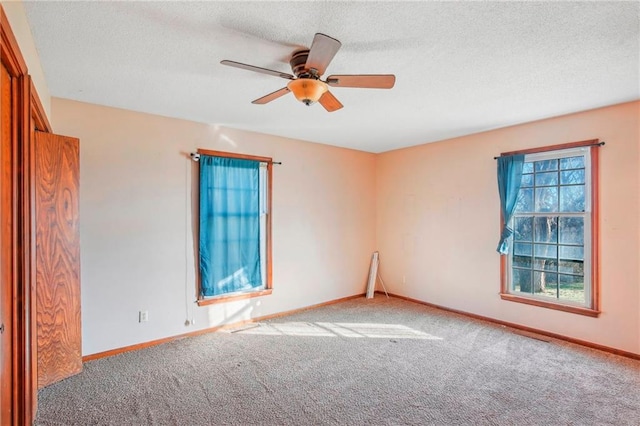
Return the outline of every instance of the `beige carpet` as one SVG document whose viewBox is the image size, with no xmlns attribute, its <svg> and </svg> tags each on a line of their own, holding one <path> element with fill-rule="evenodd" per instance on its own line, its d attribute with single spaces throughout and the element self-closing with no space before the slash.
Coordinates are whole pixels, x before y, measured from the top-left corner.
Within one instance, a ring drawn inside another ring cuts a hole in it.
<svg viewBox="0 0 640 426">
<path fill-rule="evenodd" d="M 640 362 L 554 340 L 545 341 L 517 334 L 501 327 L 397 299 L 376 295 L 375 300 L 357 299 L 229 331 L 203 335 L 87 363 L 81 374 L 40 391 L 37 425 L 640 425 Z"/>
</svg>

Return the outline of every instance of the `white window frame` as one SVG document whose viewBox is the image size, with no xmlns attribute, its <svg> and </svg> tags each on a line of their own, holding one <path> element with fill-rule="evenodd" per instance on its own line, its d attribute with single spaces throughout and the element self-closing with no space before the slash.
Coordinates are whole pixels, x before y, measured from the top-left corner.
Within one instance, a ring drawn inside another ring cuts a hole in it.
<svg viewBox="0 0 640 426">
<path fill-rule="evenodd" d="M 585 158 L 585 201 L 584 212 L 568 212 L 515 213 L 514 217 L 520 216 L 529 217 L 541 216 L 574 217 L 583 217 L 584 223 L 584 257 L 583 261 L 585 298 L 583 303 L 579 303 L 557 298 L 512 290 L 513 274 L 513 237 L 509 238 L 508 242 L 510 250 L 508 255 L 500 256 L 501 274 L 501 287 L 500 296 L 503 300 L 521 303 L 593 317 L 599 317 L 600 295 L 598 245 L 599 238 L 598 187 L 598 147 L 604 144 L 596 139 L 564 144 L 503 153 L 501 155 L 525 154 L 525 162 L 542 161 L 552 159 L 560 159 L 579 155 Z M 559 241 L 556 246 L 560 247 Z"/>
<path fill-rule="evenodd" d="M 591 277 L 589 271 L 591 271 L 591 164 L 589 152 L 589 148 L 581 147 L 563 150 L 537 153 L 525 155 L 525 163 L 532 163 L 536 161 L 552 160 L 580 156 L 584 156 L 585 174 L 585 207 L 584 212 L 535 212 L 517 213 L 513 215 L 511 226 L 515 217 L 579 217 L 583 218 L 584 227 L 583 246 L 584 257 L 583 261 L 584 277 L 584 293 L 585 299 L 584 303 L 579 303 L 566 300 L 557 299 L 553 299 L 547 296 L 532 294 L 513 290 L 513 256 L 514 252 L 513 247 L 514 241 L 511 237 L 509 242 L 510 248 L 508 258 L 508 292 L 523 297 L 539 299 L 545 302 L 580 306 L 588 308 L 591 308 Z M 558 182 L 557 188 L 560 188 L 560 182 Z M 534 183 L 534 193 L 536 187 Z M 558 242 L 554 245 L 559 246 Z"/>
</svg>

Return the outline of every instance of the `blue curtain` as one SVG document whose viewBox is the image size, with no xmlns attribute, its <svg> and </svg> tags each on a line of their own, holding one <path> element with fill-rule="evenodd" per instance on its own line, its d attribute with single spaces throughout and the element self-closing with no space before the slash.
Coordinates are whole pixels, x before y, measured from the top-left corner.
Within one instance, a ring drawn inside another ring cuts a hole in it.
<svg viewBox="0 0 640 426">
<path fill-rule="evenodd" d="M 214 296 L 237 291 L 247 291 L 262 285 L 260 262 L 259 162 L 250 160 L 200 155 L 200 216 L 199 245 L 201 284 L 201 296 Z"/>
<path fill-rule="evenodd" d="M 516 204 L 521 184 L 523 166 L 524 162 L 524 155 L 520 154 L 519 155 L 503 156 L 497 158 L 497 176 L 502 215 L 504 222 L 497 250 L 502 256 L 508 253 L 508 248 L 507 239 L 511 236 L 513 232 L 508 226 L 512 217 Z"/>
</svg>

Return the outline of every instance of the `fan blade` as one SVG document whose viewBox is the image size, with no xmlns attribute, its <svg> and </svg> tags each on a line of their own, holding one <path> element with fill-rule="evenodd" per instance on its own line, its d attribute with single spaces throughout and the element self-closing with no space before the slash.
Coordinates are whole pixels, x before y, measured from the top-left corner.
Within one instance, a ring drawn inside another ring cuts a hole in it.
<svg viewBox="0 0 640 426">
<path fill-rule="evenodd" d="M 326 80 L 327 84 L 334 87 L 370 88 L 387 89 L 394 87 L 395 81 L 395 75 L 331 75 Z"/>
<path fill-rule="evenodd" d="M 223 65 L 225 65 L 238 68 L 265 74 L 292 80 L 296 78 L 293 75 L 277 71 L 250 65 L 233 61 L 228 60 L 224 60 L 220 62 Z"/>
<path fill-rule="evenodd" d="M 341 42 L 321 33 L 316 33 L 309 52 L 306 63 L 306 69 L 316 69 L 318 76 L 323 75 L 327 67 L 341 46 Z"/>
<path fill-rule="evenodd" d="M 274 100 L 286 94 L 291 91 L 287 88 L 289 87 L 285 87 L 283 88 L 278 90 L 267 95 L 252 101 L 253 104 L 265 104 Z"/>
<path fill-rule="evenodd" d="M 332 95 L 328 90 L 320 97 L 319 102 L 328 112 L 332 112 L 342 108 L 343 106 L 337 99 L 336 97 Z"/>
</svg>

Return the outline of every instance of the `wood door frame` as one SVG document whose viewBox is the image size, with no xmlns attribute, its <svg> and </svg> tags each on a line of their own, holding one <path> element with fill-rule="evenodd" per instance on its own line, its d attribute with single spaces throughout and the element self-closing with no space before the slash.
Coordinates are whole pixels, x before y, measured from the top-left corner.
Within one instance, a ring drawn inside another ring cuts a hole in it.
<svg viewBox="0 0 640 426">
<path fill-rule="evenodd" d="M 10 422 L 10 407 L 12 399 L 12 384 L 10 379 L 12 375 L 12 338 L 13 310 L 11 302 L 13 295 L 12 287 L 13 277 L 13 257 L 10 250 L 13 244 L 13 231 L 12 224 L 13 220 L 12 197 L 13 192 L 12 171 L 12 124 L 13 120 L 11 115 L 13 94 L 15 85 L 4 65 L 2 65 L 2 80 L 0 84 L 2 91 L 2 101 L 1 110 L 2 114 L 0 158 L 0 236 L 1 253 L 0 260 L 1 310 L 2 314 L 0 318 L 3 328 L 0 338 L 2 341 L 0 371 L 0 424 L 4 425 Z"/>
<path fill-rule="evenodd" d="M 12 425 L 25 425 L 33 423 L 37 406 L 37 368 L 35 308 L 35 228 L 33 175 L 34 171 L 33 152 L 33 143 L 35 130 L 51 133 L 52 129 L 29 74 L 27 66 L 3 9 L 0 4 L 0 42 L 1 60 L 12 79 L 12 156 L 11 173 L 13 180 L 13 191 L 11 205 L 14 221 L 12 225 L 13 238 L 12 242 L 13 268 L 12 278 L 11 355 L 11 386 L 13 390 L 10 406 Z"/>
</svg>

